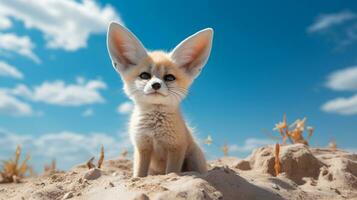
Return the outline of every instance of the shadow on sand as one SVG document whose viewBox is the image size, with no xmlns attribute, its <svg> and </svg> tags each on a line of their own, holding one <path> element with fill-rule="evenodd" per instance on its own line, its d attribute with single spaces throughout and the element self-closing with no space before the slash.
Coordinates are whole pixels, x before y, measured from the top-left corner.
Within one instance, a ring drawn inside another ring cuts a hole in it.
<svg viewBox="0 0 357 200">
<path fill-rule="evenodd" d="M 211 184 L 215 189 L 221 192 L 223 196 L 223 200 L 263 200 L 261 199 L 268 200 L 285 200 L 279 194 L 248 182 L 234 171 L 226 167 L 215 167 L 207 173 L 202 175 L 196 176 L 205 180 Z"/>
</svg>

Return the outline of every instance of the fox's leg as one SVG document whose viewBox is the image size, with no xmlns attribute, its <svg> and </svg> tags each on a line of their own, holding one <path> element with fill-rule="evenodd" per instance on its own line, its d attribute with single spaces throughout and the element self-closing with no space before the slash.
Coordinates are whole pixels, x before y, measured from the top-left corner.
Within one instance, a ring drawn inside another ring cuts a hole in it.
<svg viewBox="0 0 357 200">
<path fill-rule="evenodd" d="M 141 149 L 135 148 L 134 156 L 133 171 L 133 176 L 136 177 L 144 177 L 148 175 L 148 172 L 151 158 L 152 150 L 151 148 L 143 149 Z"/>
<path fill-rule="evenodd" d="M 202 151 L 198 145 L 196 144 L 194 144 L 191 151 L 186 158 L 185 165 L 185 170 L 190 171 L 195 171 L 200 173 L 204 173 L 207 172 L 207 165 L 206 160 Z"/>
<path fill-rule="evenodd" d="M 181 172 L 182 167 L 185 156 L 185 149 L 177 149 L 174 151 L 169 151 L 167 157 L 166 170 L 166 174 L 173 172 L 177 173 Z"/>
</svg>

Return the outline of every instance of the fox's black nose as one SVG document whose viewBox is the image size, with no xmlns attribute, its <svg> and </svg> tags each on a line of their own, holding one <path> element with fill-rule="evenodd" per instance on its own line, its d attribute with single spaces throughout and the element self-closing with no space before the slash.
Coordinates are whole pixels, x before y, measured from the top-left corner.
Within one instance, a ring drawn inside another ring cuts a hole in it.
<svg viewBox="0 0 357 200">
<path fill-rule="evenodd" d="M 161 88 L 161 84 L 156 82 L 157 83 L 153 83 L 152 86 L 152 88 L 155 90 L 159 90 Z"/>
</svg>

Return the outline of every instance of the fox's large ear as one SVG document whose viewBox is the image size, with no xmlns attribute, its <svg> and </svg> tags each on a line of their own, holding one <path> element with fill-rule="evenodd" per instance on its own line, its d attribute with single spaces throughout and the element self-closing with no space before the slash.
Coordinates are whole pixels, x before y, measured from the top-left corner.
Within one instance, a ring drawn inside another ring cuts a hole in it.
<svg viewBox="0 0 357 200">
<path fill-rule="evenodd" d="M 129 68 L 130 66 L 138 64 L 139 61 L 144 58 L 147 57 L 147 53 L 143 45 L 136 37 L 136 36 L 127 29 L 118 23 L 112 22 L 109 26 L 107 36 L 107 47 L 114 66 L 118 72 L 122 72 Z"/>
<path fill-rule="evenodd" d="M 202 30 L 184 40 L 178 45 L 174 49 L 171 53 L 172 58 L 180 67 L 184 68 L 186 72 L 195 77 L 197 76 L 206 63 L 209 57 L 211 51 L 213 36 L 213 29 L 208 28 L 203 30 Z"/>
</svg>

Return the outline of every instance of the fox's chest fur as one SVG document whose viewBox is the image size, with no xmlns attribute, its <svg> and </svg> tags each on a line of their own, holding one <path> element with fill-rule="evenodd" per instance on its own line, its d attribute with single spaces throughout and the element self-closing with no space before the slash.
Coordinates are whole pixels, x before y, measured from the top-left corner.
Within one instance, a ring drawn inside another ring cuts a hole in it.
<svg viewBox="0 0 357 200">
<path fill-rule="evenodd" d="M 187 144 L 187 137 L 189 133 L 184 121 L 179 113 L 166 111 L 165 110 L 155 109 L 144 111 L 140 111 L 136 109 L 133 114 L 131 119 L 130 126 L 130 130 L 131 138 L 136 145 L 142 146 L 146 146 L 149 148 L 153 148 L 153 150 L 162 151 L 168 151 L 175 148 L 182 148 L 183 145 Z"/>
</svg>

